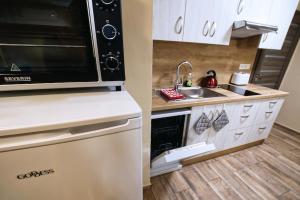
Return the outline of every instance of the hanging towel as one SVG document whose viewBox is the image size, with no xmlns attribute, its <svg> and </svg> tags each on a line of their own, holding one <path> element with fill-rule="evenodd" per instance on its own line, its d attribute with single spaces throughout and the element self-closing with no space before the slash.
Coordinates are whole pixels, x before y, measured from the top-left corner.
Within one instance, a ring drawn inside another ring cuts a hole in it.
<svg viewBox="0 0 300 200">
<path fill-rule="evenodd" d="M 226 126 L 229 122 L 229 120 L 227 114 L 225 110 L 222 110 L 222 111 L 218 117 L 213 123 L 214 124 L 212 124 L 215 131 L 217 132 L 219 131 Z"/>
<path fill-rule="evenodd" d="M 209 119 L 205 113 L 202 113 L 200 117 L 195 126 L 195 129 L 196 133 L 200 135 L 201 134 L 207 129 L 211 127 L 212 125 L 211 120 L 209 120 Z"/>
</svg>

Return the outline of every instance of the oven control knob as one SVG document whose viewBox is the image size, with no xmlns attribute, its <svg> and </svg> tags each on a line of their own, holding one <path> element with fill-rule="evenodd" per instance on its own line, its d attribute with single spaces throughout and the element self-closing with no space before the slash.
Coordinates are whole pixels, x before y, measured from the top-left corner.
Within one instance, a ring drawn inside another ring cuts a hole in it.
<svg viewBox="0 0 300 200">
<path fill-rule="evenodd" d="M 102 33 L 105 39 L 110 40 L 112 40 L 116 38 L 117 34 L 117 30 L 114 26 L 110 24 L 107 24 L 103 26 L 102 29 Z"/>
<path fill-rule="evenodd" d="M 110 4 L 114 3 L 115 0 L 101 0 L 102 3 L 106 5 L 110 5 Z"/>
<path fill-rule="evenodd" d="M 106 68 L 112 71 L 118 70 L 119 68 L 119 64 L 120 64 L 119 60 L 115 57 L 114 56 L 110 56 L 106 58 L 105 63 Z"/>
</svg>

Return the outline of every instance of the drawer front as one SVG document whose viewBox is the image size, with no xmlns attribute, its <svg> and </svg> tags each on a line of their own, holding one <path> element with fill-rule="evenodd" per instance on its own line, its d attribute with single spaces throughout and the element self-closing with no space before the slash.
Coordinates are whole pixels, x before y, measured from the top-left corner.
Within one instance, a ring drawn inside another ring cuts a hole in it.
<svg viewBox="0 0 300 200">
<path fill-rule="evenodd" d="M 255 124 L 267 123 L 269 122 L 271 123 L 275 121 L 277 117 L 284 102 L 284 99 L 273 99 L 271 100 L 263 101 L 260 106 L 257 115 L 256 119 Z"/>
<path fill-rule="evenodd" d="M 245 128 L 250 126 L 254 123 L 258 108 L 259 108 L 259 103 L 254 101 L 250 101 L 250 102 L 235 104 L 233 104 L 233 106 L 231 116 L 231 122 L 230 129 L 233 130 L 241 128 Z"/>
<path fill-rule="evenodd" d="M 248 138 L 249 130 L 251 128 L 240 128 L 242 129 L 231 130 L 226 133 L 228 134 L 225 134 L 225 140 L 224 149 L 226 149 L 242 145 L 246 143 Z"/>
<path fill-rule="evenodd" d="M 265 139 L 268 137 L 273 125 L 272 123 L 266 123 L 268 124 L 263 124 L 255 125 L 251 130 L 248 135 L 247 143 L 248 142 L 252 142 L 260 140 Z"/>
</svg>

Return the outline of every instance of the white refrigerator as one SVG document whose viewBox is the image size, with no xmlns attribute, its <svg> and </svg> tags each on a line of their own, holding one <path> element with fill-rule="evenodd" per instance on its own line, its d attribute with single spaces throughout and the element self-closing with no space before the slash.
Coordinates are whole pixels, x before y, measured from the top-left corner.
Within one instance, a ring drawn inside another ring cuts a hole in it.
<svg viewBox="0 0 300 200">
<path fill-rule="evenodd" d="M 7 200 L 107 200 L 123 199 L 138 200 L 142 199 L 142 174 L 141 131 L 141 110 L 127 92 L 97 92 L 86 93 L 54 94 L 41 94 L 29 96 L 0 96 L 0 108 L 2 112 L 0 119 L 0 199 Z"/>
</svg>

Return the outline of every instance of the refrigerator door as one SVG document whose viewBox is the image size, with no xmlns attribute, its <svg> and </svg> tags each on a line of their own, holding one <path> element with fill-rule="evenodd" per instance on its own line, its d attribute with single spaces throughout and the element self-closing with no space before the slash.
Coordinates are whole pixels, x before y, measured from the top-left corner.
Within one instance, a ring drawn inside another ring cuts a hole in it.
<svg viewBox="0 0 300 200">
<path fill-rule="evenodd" d="M 33 200 L 37 199 L 50 200 L 58 199 L 61 200 L 77 200 L 116 199 L 127 199 L 138 200 L 142 199 L 142 161 L 141 144 L 140 117 L 126 121 L 117 123 L 117 125 L 101 124 L 90 126 L 26 135 L 0 137 L 0 159 L 1 163 L 0 168 L 0 199 L 11 200 L 19 199 L 26 200 Z"/>
</svg>

